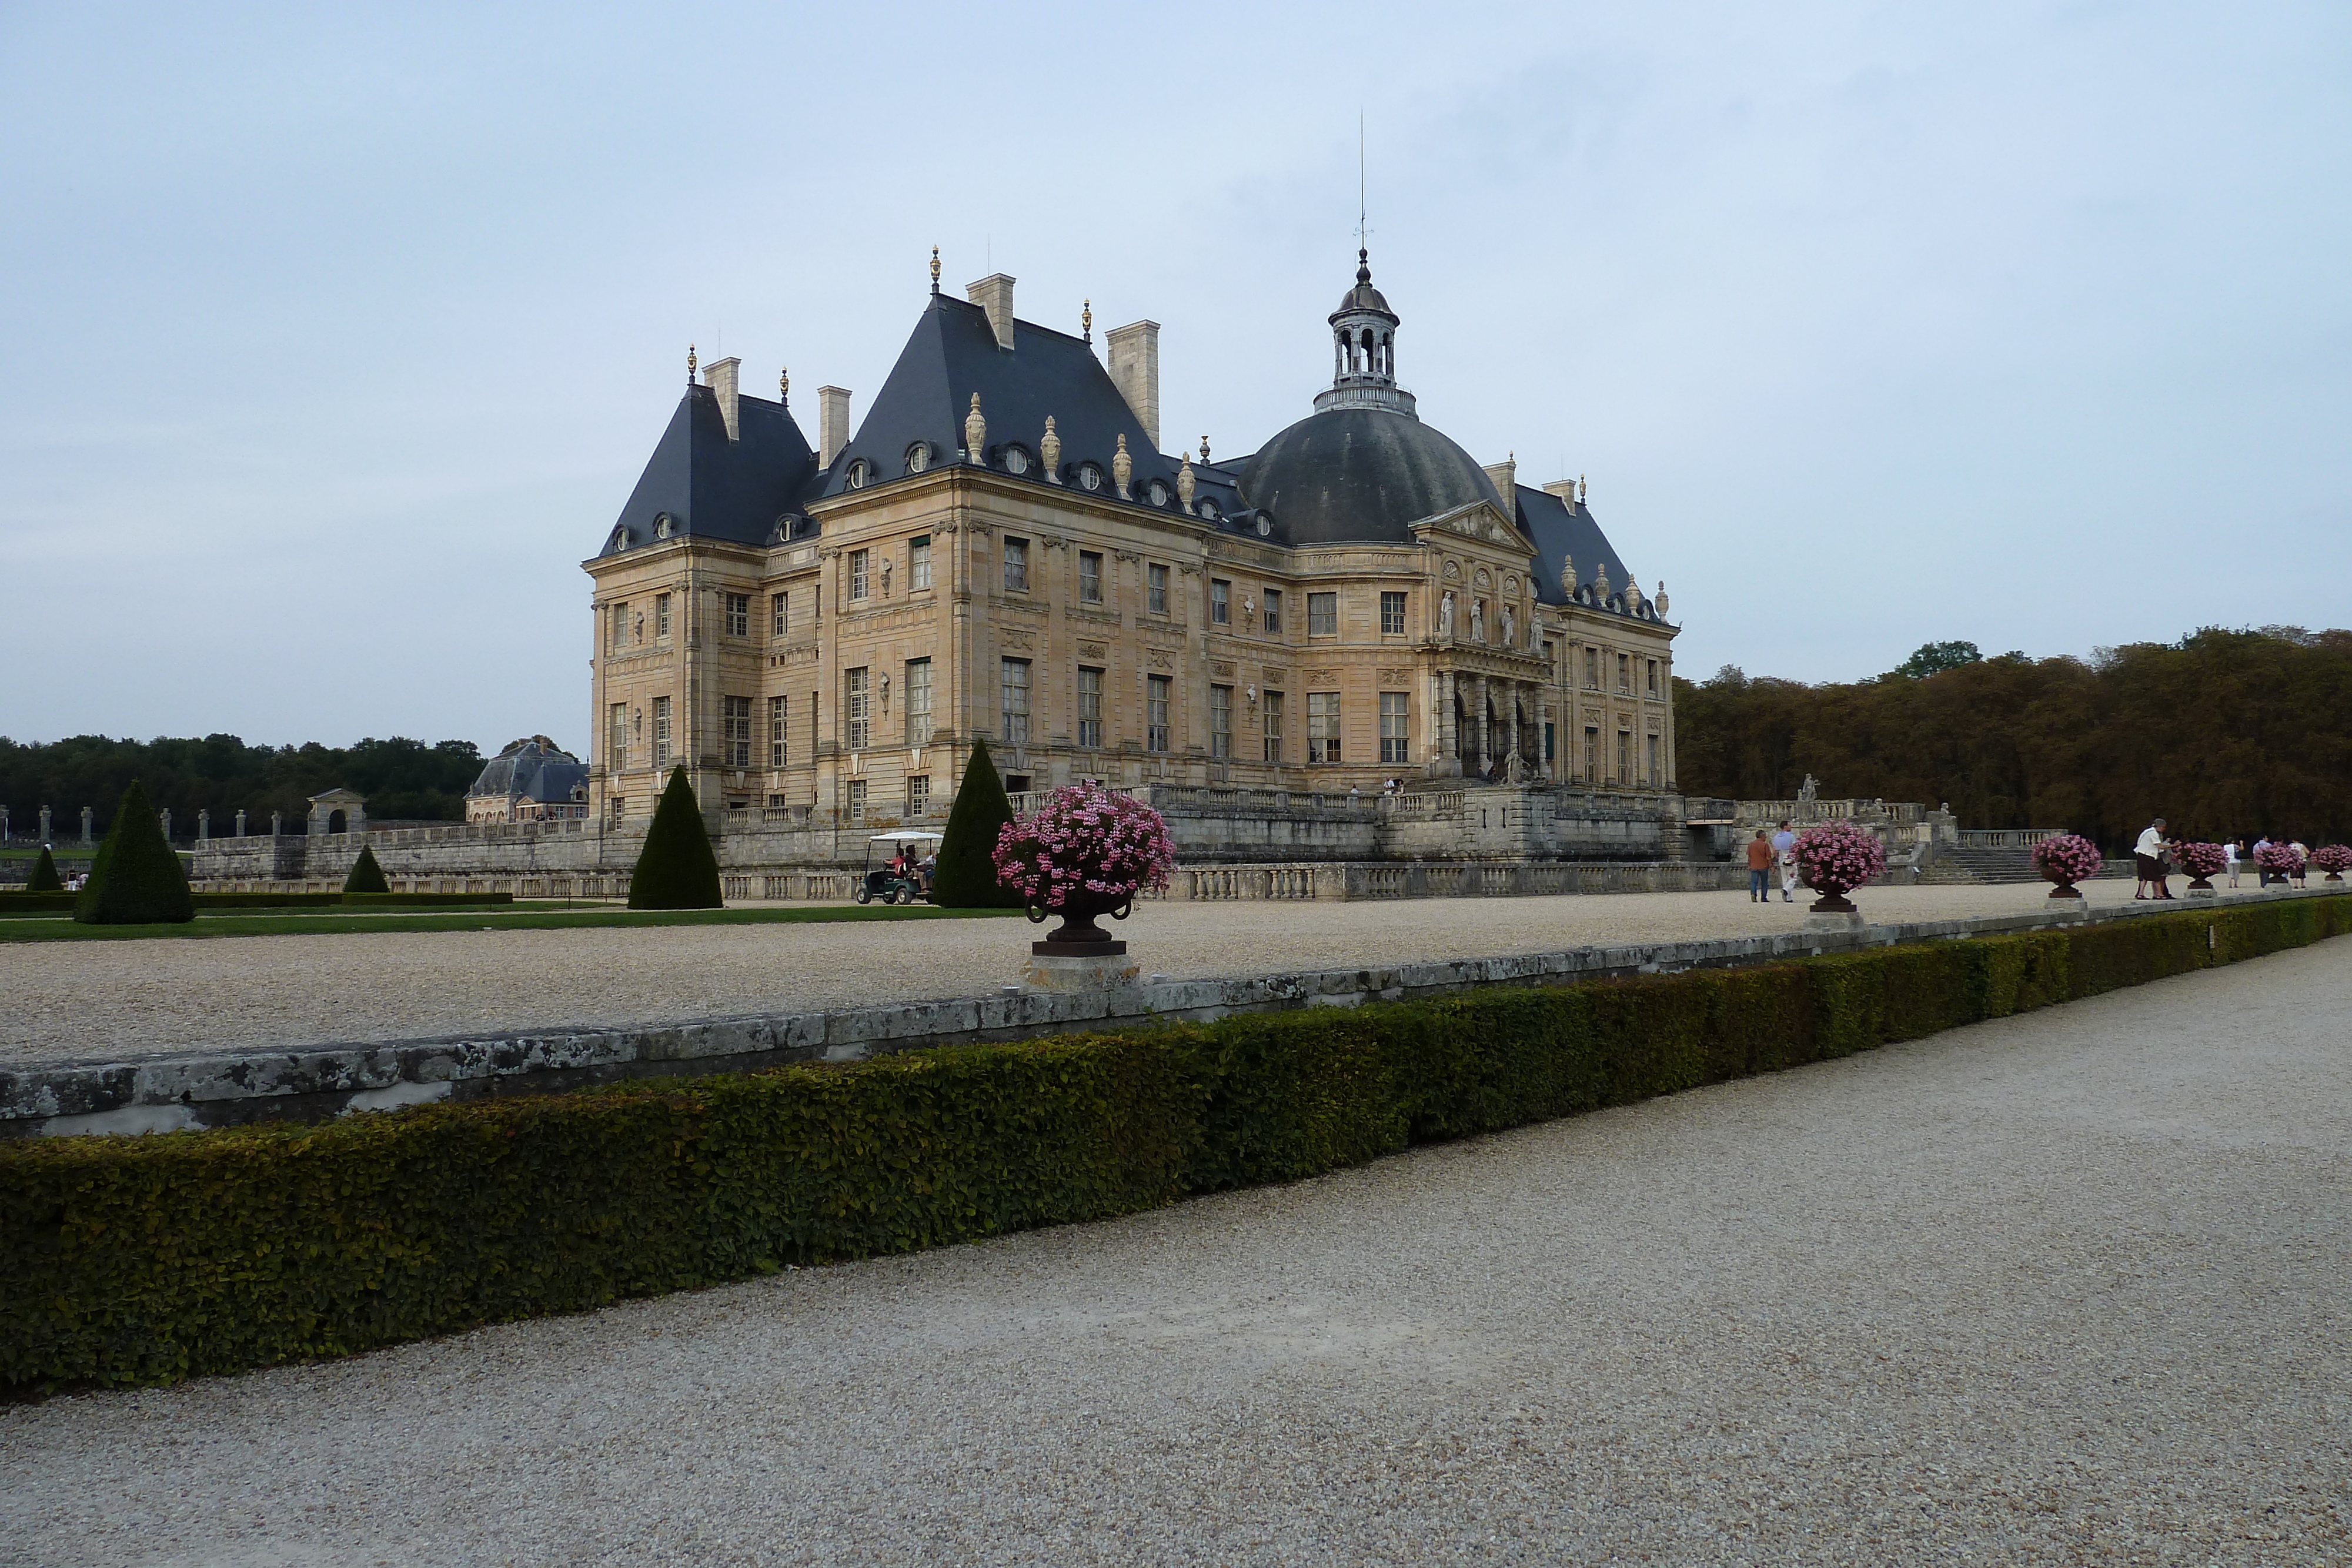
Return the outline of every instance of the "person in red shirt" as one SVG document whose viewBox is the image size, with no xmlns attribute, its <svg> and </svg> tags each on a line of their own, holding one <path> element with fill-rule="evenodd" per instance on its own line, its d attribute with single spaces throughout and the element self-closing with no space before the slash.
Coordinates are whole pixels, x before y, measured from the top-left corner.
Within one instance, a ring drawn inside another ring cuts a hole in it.
<svg viewBox="0 0 2352 1568">
<path fill-rule="evenodd" d="M 1754 838 L 1746 848 L 1749 874 L 1749 890 L 1751 902 L 1769 902 L 1769 885 L 1776 852 L 1765 829 L 1759 828 Z"/>
</svg>

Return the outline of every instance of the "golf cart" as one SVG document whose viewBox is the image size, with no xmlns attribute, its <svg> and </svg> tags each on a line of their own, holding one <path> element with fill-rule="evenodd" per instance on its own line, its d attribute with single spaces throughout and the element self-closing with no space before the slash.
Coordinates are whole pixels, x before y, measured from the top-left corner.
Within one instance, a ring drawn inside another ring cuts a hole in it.
<svg viewBox="0 0 2352 1568">
<path fill-rule="evenodd" d="M 879 901 L 887 904 L 911 904 L 919 899 L 928 901 L 930 894 L 920 873 L 907 875 L 894 873 L 889 864 L 903 850 L 909 858 L 918 861 L 935 851 L 942 836 L 936 831 L 899 831 L 873 835 L 867 841 L 866 866 L 852 896 L 859 905 Z M 877 850 L 882 864 L 877 866 Z"/>
</svg>

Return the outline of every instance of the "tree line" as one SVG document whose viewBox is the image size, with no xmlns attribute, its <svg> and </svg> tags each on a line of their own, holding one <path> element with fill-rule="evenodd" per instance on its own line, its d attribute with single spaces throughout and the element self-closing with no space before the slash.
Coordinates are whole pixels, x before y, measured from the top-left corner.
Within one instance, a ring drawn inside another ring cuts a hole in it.
<svg viewBox="0 0 2352 1568">
<path fill-rule="evenodd" d="M 155 809 L 172 811 L 174 837 L 193 836 L 199 810 L 209 810 L 214 833 L 226 836 L 239 809 L 248 813 L 248 831 L 267 832 L 272 811 L 281 812 L 293 831 L 307 816 L 309 797 L 342 786 L 365 795 L 370 819 L 463 821 L 465 794 L 484 765 L 472 741 L 364 738 L 349 747 L 248 745 L 234 735 L 215 734 L 200 738 L 159 737 L 147 741 L 84 735 L 47 743 L 20 743 L 0 737 L 0 804 L 7 807 L 13 834 L 37 832 L 39 807 L 52 807 L 54 839 L 78 839 L 81 807 L 94 807 L 96 831 L 103 833 L 126 787 L 137 778 Z"/>
<path fill-rule="evenodd" d="M 2271 626 L 2256 630 L 2203 629 L 2174 643 L 2098 649 L 2089 657 L 1983 656 L 1969 643 L 1928 643 L 1895 672 L 1861 682 L 1816 685 L 1746 674 L 1734 665 L 1700 683 L 1675 680 L 1679 786 L 1688 794 L 1740 799 L 1790 799 L 1811 772 L 1824 795 L 1948 803 L 1965 829 L 2063 828 L 2089 836 L 2111 853 L 2125 850 L 2153 817 L 2165 816 L 2174 835 L 2215 841 L 2271 832 L 2315 845 L 2352 841 L 2352 631 Z"/>
</svg>

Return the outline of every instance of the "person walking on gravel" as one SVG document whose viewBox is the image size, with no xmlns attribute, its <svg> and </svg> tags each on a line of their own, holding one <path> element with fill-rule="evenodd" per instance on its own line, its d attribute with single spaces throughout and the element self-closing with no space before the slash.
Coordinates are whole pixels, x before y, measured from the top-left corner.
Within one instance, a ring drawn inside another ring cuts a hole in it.
<svg viewBox="0 0 2352 1568">
<path fill-rule="evenodd" d="M 1772 840 L 1776 861 L 1779 866 L 1783 902 L 1793 902 L 1793 892 L 1798 881 L 1799 873 L 1794 854 L 1795 837 L 1788 821 L 1783 820 Z"/>
<path fill-rule="evenodd" d="M 1751 902 L 1769 902 L 1769 885 L 1775 852 L 1765 829 L 1759 827 L 1747 848 L 1747 857 L 1749 874 L 1749 894 Z"/>
<path fill-rule="evenodd" d="M 2224 844 L 2225 864 L 2229 886 L 2233 889 L 2240 886 L 2240 872 L 2243 844 L 2242 839 L 2232 838 Z"/>
<path fill-rule="evenodd" d="M 2152 883 L 2157 890 L 2153 896 L 2158 899 L 2170 899 L 2162 860 L 2168 847 L 2164 834 L 2165 820 L 2158 817 L 2140 834 L 2135 847 L 2136 870 L 2138 881 L 2134 898 L 2146 901 L 2150 895 L 2147 890 Z"/>
</svg>

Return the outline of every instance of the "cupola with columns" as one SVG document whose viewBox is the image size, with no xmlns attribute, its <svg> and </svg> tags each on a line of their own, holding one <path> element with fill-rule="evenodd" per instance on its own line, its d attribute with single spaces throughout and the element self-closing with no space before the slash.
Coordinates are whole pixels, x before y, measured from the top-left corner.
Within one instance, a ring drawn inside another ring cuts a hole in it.
<svg viewBox="0 0 2352 1568">
<path fill-rule="evenodd" d="M 1394 340 L 1399 319 L 1379 290 L 1372 286 L 1367 249 L 1360 248 L 1356 280 L 1328 320 L 1334 333 L 1334 385 L 1317 396 L 1314 405 L 1317 412 L 1350 408 L 1378 408 L 1417 418 L 1414 396 L 1396 384 Z"/>
</svg>

